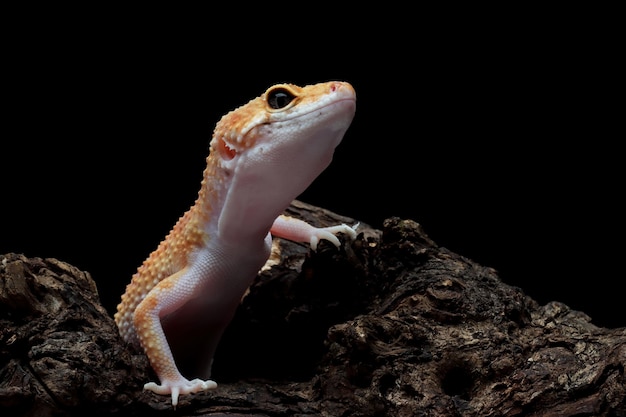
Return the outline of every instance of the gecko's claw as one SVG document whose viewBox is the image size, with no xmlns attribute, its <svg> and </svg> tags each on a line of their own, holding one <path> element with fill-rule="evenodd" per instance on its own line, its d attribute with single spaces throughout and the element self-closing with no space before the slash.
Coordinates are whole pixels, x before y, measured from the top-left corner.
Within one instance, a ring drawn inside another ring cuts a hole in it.
<svg viewBox="0 0 626 417">
<path fill-rule="evenodd" d="M 357 235 L 356 230 L 360 223 L 358 223 L 351 227 L 345 224 L 344 224 L 322 228 L 317 228 L 313 234 L 310 239 L 310 246 L 316 252 L 318 243 L 321 240 L 327 240 L 337 247 L 340 247 L 341 243 L 339 239 L 335 235 L 339 233 L 343 233 L 347 235 L 351 240 L 355 239 Z"/>
</svg>

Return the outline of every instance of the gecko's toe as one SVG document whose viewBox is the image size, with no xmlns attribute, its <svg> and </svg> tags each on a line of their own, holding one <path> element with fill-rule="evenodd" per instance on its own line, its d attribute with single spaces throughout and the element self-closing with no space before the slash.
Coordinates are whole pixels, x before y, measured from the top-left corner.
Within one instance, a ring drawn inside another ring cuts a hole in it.
<svg viewBox="0 0 626 417">
<path fill-rule="evenodd" d="M 176 407 L 178 403 L 178 399 L 181 394 L 185 395 L 213 389 L 217 388 L 217 382 L 210 380 L 195 379 L 191 381 L 185 379 L 177 382 L 165 382 L 160 385 L 153 382 L 148 383 L 144 385 L 144 390 L 148 390 L 160 395 L 171 395 L 172 401 L 172 406 Z"/>
</svg>

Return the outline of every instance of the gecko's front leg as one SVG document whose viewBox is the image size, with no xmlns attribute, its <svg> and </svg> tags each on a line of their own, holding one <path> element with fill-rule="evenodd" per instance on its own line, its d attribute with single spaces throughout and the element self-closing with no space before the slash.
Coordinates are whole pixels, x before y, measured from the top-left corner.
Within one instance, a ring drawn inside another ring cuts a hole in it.
<svg viewBox="0 0 626 417">
<path fill-rule="evenodd" d="M 178 369 L 161 323 L 161 318 L 185 304 L 193 294 L 194 285 L 188 267 L 163 280 L 150 291 L 136 309 L 133 317 L 135 328 L 141 344 L 147 355 L 151 365 L 162 383 L 148 382 L 143 388 L 161 395 L 171 395 L 173 407 L 177 405 L 179 395 L 213 389 L 218 386 L 214 381 L 197 379 L 189 380 L 182 375 Z"/>
<path fill-rule="evenodd" d="M 345 233 L 351 240 L 355 239 L 357 235 L 356 230 L 359 224 L 352 227 L 344 224 L 320 228 L 313 226 L 302 220 L 281 214 L 274 222 L 270 231 L 272 235 L 294 241 L 299 242 L 304 242 L 309 243 L 312 249 L 315 251 L 320 240 L 327 240 L 337 247 L 340 247 L 340 242 L 336 235 L 337 233 Z"/>
</svg>

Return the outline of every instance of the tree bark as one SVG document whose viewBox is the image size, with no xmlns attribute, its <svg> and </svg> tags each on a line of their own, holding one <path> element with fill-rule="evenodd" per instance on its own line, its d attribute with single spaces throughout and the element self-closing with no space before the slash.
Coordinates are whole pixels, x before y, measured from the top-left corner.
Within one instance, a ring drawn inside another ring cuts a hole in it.
<svg viewBox="0 0 626 417">
<path fill-rule="evenodd" d="M 219 388 L 206 393 L 182 396 L 176 414 L 182 416 L 523 416 L 541 417 L 626 416 L 626 328 L 608 329 L 595 327 L 587 316 L 558 302 L 539 305 L 520 289 L 501 282 L 496 272 L 436 245 L 413 220 L 387 218 L 382 231 L 360 224 L 355 242 L 344 241 L 340 250 L 323 241 L 315 253 L 305 245 L 277 239 L 272 257 L 244 298 L 216 353 L 213 374 Z M 95 284 L 88 273 L 55 259 L 30 258 L 11 253 L 0 256 L 0 407 L 3 416 L 54 416 L 167 414 L 173 412 L 169 398 L 141 391 L 144 383 L 155 378 L 143 353 L 131 350 L 120 338 L 110 313 L 101 306 Z M 287 212 L 319 226 L 357 221 L 296 201 Z"/>
</svg>

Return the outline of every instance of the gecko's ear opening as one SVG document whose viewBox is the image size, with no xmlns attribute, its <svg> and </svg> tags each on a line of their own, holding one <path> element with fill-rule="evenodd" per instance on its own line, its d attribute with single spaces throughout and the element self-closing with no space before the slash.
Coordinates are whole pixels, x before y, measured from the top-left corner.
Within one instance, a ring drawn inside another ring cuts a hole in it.
<svg viewBox="0 0 626 417">
<path fill-rule="evenodd" d="M 233 149 L 225 142 L 223 138 L 220 138 L 218 141 L 217 151 L 222 159 L 227 160 L 231 160 L 236 156 L 237 152 Z"/>
</svg>

